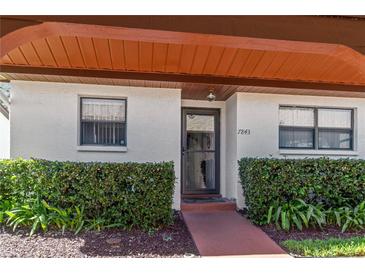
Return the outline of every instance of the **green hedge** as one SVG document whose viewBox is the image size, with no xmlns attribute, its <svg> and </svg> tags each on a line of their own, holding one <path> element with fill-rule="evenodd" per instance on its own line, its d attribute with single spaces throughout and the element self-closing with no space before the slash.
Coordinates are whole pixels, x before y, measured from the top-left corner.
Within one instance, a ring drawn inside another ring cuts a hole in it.
<svg viewBox="0 0 365 274">
<path fill-rule="evenodd" d="M 244 158 L 239 161 L 239 173 L 244 193 L 249 218 L 256 224 L 265 224 L 267 213 L 270 206 L 276 203 L 282 204 L 299 198 L 310 204 L 321 204 L 326 208 L 336 208 L 344 206 L 355 206 L 365 200 L 365 160 L 359 160 L 344 159 L 336 160 L 326 158 L 308 159 L 283 159 L 261 158 Z"/>
<path fill-rule="evenodd" d="M 170 223 L 172 216 L 172 204 L 175 179 L 173 162 L 153 163 L 104 163 L 94 162 L 90 163 L 50 161 L 42 160 L 19 160 L 0 160 L 0 199 L 9 200 L 13 203 L 22 204 L 38 197 L 46 201 L 54 207 L 65 208 L 84 207 L 85 218 L 108 225 L 114 224 L 123 228 L 137 227 L 145 229 L 153 228 Z"/>
</svg>

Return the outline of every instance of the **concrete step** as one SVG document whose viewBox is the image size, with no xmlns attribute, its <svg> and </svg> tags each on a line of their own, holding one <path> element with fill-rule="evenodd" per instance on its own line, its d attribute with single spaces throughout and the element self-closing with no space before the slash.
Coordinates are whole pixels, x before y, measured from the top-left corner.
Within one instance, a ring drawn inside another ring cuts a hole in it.
<svg viewBox="0 0 365 274">
<path fill-rule="evenodd" d="M 182 199 L 186 199 L 199 198 L 222 198 L 222 195 L 220 194 L 183 194 L 182 197 Z"/>
<path fill-rule="evenodd" d="M 183 199 L 181 205 L 181 210 L 184 211 L 235 211 L 236 209 L 236 205 L 235 201 L 234 201 L 224 198 L 217 199 L 217 201 L 214 201 L 214 197 L 212 200 L 208 201 L 201 200 L 197 199 L 197 201 L 189 201 L 193 199 Z"/>
</svg>

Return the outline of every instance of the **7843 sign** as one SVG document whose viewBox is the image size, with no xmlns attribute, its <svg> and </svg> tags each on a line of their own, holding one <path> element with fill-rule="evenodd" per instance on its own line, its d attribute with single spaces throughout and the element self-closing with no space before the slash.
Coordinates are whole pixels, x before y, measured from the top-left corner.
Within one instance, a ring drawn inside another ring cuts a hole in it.
<svg viewBox="0 0 365 274">
<path fill-rule="evenodd" d="M 250 133 L 250 129 L 238 129 L 238 135 L 250 135 L 251 131 Z"/>
</svg>

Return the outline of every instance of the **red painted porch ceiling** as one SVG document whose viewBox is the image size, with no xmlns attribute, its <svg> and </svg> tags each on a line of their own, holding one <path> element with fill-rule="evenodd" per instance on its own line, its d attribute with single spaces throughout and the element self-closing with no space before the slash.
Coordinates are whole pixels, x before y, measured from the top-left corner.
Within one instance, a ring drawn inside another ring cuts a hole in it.
<svg viewBox="0 0 365 274">
<path fill-rule="evenodd" d="M 7 35 L 0 40 L 2 47 L 0 65 L 52 68 L 82 69 L 95 70 L 160 73 L 262 79 L 299 81 L 329 83 L 337 83 L 349 85 L 365 85 L 365 56 L 343 45 L 306 42 L 301 42 L 215 35 L 149 30 L 134 29 L 65 23 L 44 23 L 39 26 L 30 26 Z M 34 32 L 28 35 L 29 30 Z"/>
</svg>

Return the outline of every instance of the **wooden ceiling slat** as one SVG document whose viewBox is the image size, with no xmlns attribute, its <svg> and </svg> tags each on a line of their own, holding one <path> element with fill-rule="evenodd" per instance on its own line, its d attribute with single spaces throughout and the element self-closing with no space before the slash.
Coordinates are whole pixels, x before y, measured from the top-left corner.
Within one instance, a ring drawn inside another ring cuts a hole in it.
<svg viewBox="0 0 365 274">
<path fill-rule="evenodd" d="M 81 53 L 83 57 L 83 59 L 87 68 L 99 68 L 95 50 L 93 42 L 91 38 L 83 37 L 78 37 L 77 39 L 80 47 Z"/>
<path fill-rule="evenodd" d="M 99 67 L 103 69 L 112 69 L 111 52 L 110 53 L 109 41 L 106 39 L 93 38 L 94 45 Z"/>
<path fill-rule="evenodd" d="M 196 48 L 196 46 L 194 45 L 183 45 L 180 59 L 180 63 L 179 72 L 184 73 L 189 73 L 191 66 L 192 60 L 193 60 Z"/>
<path fill-rule="evenodd" d="M 323 72 L 323 66 L 326 64 L 323 61 L 322 56 L 318 55 L 310 55 L 305 58 L 305 62 L 303 63 L 302 68 L 297 76 L 301 79 L 306 80 L 315 80 L 318 76 L 320 74 Z"/>
<path fill-rule="evenodd" d="M 151 71 L 152 69 L 152 60 L 153 48 L 153 44 L 148 42 L 140 42 L 139 47 L 139 55 L 140 63 L 139 61 L 140 69 L 143 71 Z"/>
<path fill-rule="evenodd" d="M 292 67 L 289 74 L 287 75 L 288 79 L 298 79 L 298 77 L 305 68 L 306 66 L 311 65 L 308 63 L 308 59 L 310 56 L 311 55 L 303 54 L 295 61 L 294 67 L 293 65 Z M 283 70 L 283 69 L 284 68 L 280 69 Z M 278 73 L 280 73 L 279 71 Z"/>
<path fill-rule="evenodd" d="M 339 63 L 332 71 L 328 73 L 326 77 L 330 81 L 345 82 L 347 78 L 348 79 L 353 75 L 357 73 L 357 69 L 347 63 L 344 62 L 340 63 L 339 61 Z"/>
<path fill-rule="evenodd" d="M 124 48 L 124 44 L 123 41 L 119 40 L 115 40 L 114 39 L 110 40 L 110 45 L 112 66 L 116 69 L 119 70 L 125 70 Z"/>
<path fill-rule="evenodd" d="M 207 58 L 207 60 L 203 73 L 214 75 L 216 71 L 219 64 L 222 58 L 224 52 L 224 48 L 222 47 L 212 47 L 210 51 L 209 55 Z"/>
<path fill-rule="evenodd" d="M 58 67 L 54 57 L 45 39 L 39 39 L 32 42 L 34 49 L 37 54 L 38 58 L 39 57 L 42 64 L 49 67 Z"/>
<path fill-rule="evenodd" d="M 289 79 L 294 79 L 293 75 L 296 73 L 299 68 L 303 66 L 303 62 L 305 62 L 306 56 L 305 54 L 299 53 L 291 53 L 286 61 L 285 65 L 284 65 L 276 72 L 274 76 L 278 78 L 282 77 L 286 77 Z"/>
<path fill-rule="evenodd" d="M 264 55 L 264 51 L 251 51 L 251 52 L 245 64 L 239 74 L 241 76 L 250 76 L 260 62 Z"/>
<path fill-rule="evenodd" d="M 29 43 L 27 43 L 21 46 L 20 45 L 20 49 L 28 63 L 31 65 L 36 66 L 43 66 L 43 65 L 34 48 L 31 42 Z"/>
<path fill-rule="evenodd" d="M 363 81 L 361 80 L 365 78 L 365 74 L 359 71 L 356 72 L 356 73 L 349 77 L 348 81 L 351 83 L 357 83 Z"/>
<path fill-rule="evenodd" d="M 64 47 L 61 41 L 60 37 L 50 37 L 46 38 L 46 41 L 51 49 L 52 49 L 52 53 L 58 66 L 61 67 L 65 68 L 70 67 L 70 63 Z"/>
<path fill-rule="evenodd" d="M 16 80 L 13 76 L 12 74 L 4 73 L 0 73 L 0 77 L 1 75 L 0 79 L 2 77 L 9 80 Z"/>
<path fill-rule="evenodd" d="M 231 65 L 230 66 L 229 70 L 227 72 L 228 75 L 233 76 L 238 76 L 240 72 L 244 66 L 250 54 L 251 50 L 239 49 L 239 50 Z"/>
<path fill-rule="evenodd" d="M 1 63 L 8 64 L 14 64 L 10 58 L 8 54 L 6 55 L 1 59 Z"/>
<path fill-rule="evenodd" d="M 165 71 L 168 72 L 178 72 L 182 50 L 182 45 L 173 44 L 169 44 L 168 49 L 166 63 Z"/>
<path fill-rule="evenodd" d="M 289 52 L 278 52 L 271 63 L 267 68 L 263 74 L 263 77 L 269 78 L 278 71 L 289 56 Z"/>
<path fill-rule="evenodd" d="M 38 75 L 35 74 L 31 75 L 24 75 L 28 77 L 33 81 L 47 81 L 47 79 L 43 76 L 45 75 Z"/>
<path fill-rule="evenodd" d="M 238 53 L 238 49 L 234 48 L 225 48 L 221 59 L 217 66 L 216 71 L 215 73 L 218 75 L 225 75 L 229 69 L 234 59 Z"/>
<path fill-rule="evenodd" d="M 138 71 L 139 69 L 139 46 L 137 41 L 124 41 L 124 54 L 125 58 L 126 70 Z"/>
<path fill-rule="evenodd" d="M 81 54 L 81 50 L 80 49 L 77 41 L 75 37 L 65 36 L 60 38 L 66 52 L 66 54 L 70 63 L 72 67 L 79 68 L 85 68 L 85 64 Z"/>
<path fill-rule="evenodd" d="M 348 97 L 365 98 L 365 93 L 361 92 L 341 91 L 299 89 L 287 88 L 280 88 L 256 86 L 213 85 L 209 84 L 178 83 L 174 82 L 153 81 L 137 80 L 100 78 L 92 77 L 82 77 L 54 75 L 34 76 L 29 74 L 9 73 L 3 74 L 4 75 L 15 80 L 40 81 L 59 81 L 67 83 L 103 84 L 111 85 L 132 86 L 157 87 L 158 88 L 162 87 L 171 88 L 182 88 L 182 98 L 185 99 L 206 100 L 206 96 L 208 95 L 210 89 L 214 88 L 218 101 L 228 99 L 233 93 L 238 92 L 262 93 L 283 94 L 291 94 L 319 96 L 327 96 Z"/>
<path fill-rule="evenodd" d="M 167 44 L 159 43 L 154 43 L 153 52 L 153 71 L 160 72 L 165 72 L 165 68 L 167 57 L 167 52 L 168 46 Z"/>
<path fill-rule="evenodd" d="M 201 46 L 199 45 L 196 50 L 192 64 L 191 68 L 190 73 L 195 74 L 202 74 L 204 68 L 207 61 L 207 58 L 209 54 L 211 46 Z"/>
<path fill-rule="evenodd" d="M 260 61 L 250 75 L 252 77 L 261 77 L 264 73 L 267 68 L 273 61 L 277 53 L 278 52 L 269 51 L 265 51 Z"/>
<path fill-rule="evenodd" d="M 15 64 L 24 65 L 29 65 L 28 61 L 25 58 L 23 54 L 19 49 L 20 48 L 16 48 L 8 53 L 8 54 L 11 59 Z"/>
<path fill-rule="evenodd" d="M 18 74 L 20 79 L 20 80 L 31 81 L 35 81 L 34 78 L 31 77 L 34 75 L 29 75 L 22 73 L 20 74 Z"/>
<path fill-rule="evenodd" d="M 17 66 L 25 68 L 25 64 L 36 69 L 52 68 L 59 69 L 75 69 L 80 71 L 80 75 L 89 75 L 86 71 L 96 69 L 108 73 L 122 73 L 123 77 L 129 77 L 127 73 L 149 72 L 143 75 L 148 79 L 171 79 L 176 82 L 177 77 L 185 77 L 189 75 L 193 77 L 225 77 L 218 83 L 234 83 L 233 77 L 238 81 L 245 78 L 251 79 L 256 78 L 265 80 L 300 81 L 314 82 L 320 84 L 360 85 L 365 84 L 365 70 L 361 69 L 360 57 L 350 50 L 342 46 L 330 45 L 326 52 L 326 45 L 315 45 L 313 50 L 309 48 L 296 50 L 280 42 L 277 50 L 269 47 L 265 44 L 275 45 L 273 41 L 269 42 L 261 41 L 262 45 L 243 44 L 241 49 L 233 45 L 219 44 L 211 44 L 199 39 L 192 44 L 167 44 L 156 38 L 155 42 L 145 42 L 134 40 L 119 40 L 115 35 L 113 41 L 101 36 L 94 38 L 91 32 L 90 37 L 70 36 L 54 36 L 28 42 L 14 49 L 2 58 L 0 64 L 10 67 Z M 168 78 L 155 78 L 162 73 L 169 74 Z M 8 71 L 29 73 L 29 70 L 13 70 Z M 112 80 L 108 83 L 115 85 L 116 81 Z M 69 75 L 79 75 L 74 72 Z M 151 73 L 157 76 L 152 78 Z M 206 79 L 201 81 L 207 83 Z M 77 81 L 77 77 L 72 79 Z"/>
</svg>

